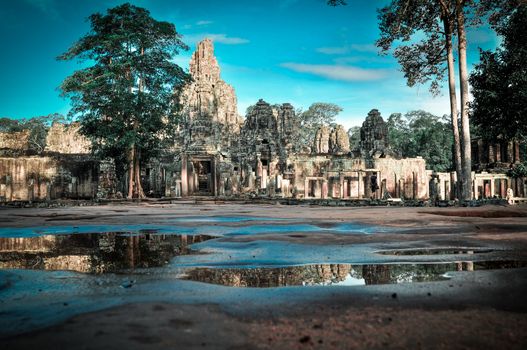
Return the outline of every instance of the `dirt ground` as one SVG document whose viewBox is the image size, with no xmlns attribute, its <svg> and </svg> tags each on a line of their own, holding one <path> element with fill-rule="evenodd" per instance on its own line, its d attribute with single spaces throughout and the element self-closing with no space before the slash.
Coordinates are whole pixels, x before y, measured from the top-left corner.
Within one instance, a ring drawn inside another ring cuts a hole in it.
<svg viewBox="0 0 527 350">
<path fill-rule="evenodd" d="M 270 289 L 255 295 L 255 300 L 232 309 L 229 301 L 201 304 L 148 302 L 128 304 L 75 316 L 64 322 L 50 327 L 0 339 L 3 349 L 100 349 L 161 349 L 178 348 L 239 349 L 261 348 L 266 349 L 377 349 L 384 348 L 405 349 L 527 349 L 527 268 L 473 272 L 470 281 L 462 278 L 442 282 L 405 284 L 378 286 L 301 289 Z M 228 237 L 232 241 L 271 240 L 320 245 L 337 244 L 375 244 L 380 247 L 483 247 L 500 251 L 497 257 L 527 260 L 527 206 L 489 206 L 474 208 L 417 208 L 383 207 L 352 208 L 269 205 L 202 203 L 192 201 L 173 204 L 143 203 L 49 209 L 0 209 L 0 227 L 17 227 L 98 224 L 163 223 L 166 217 L 210 216 L 260 216 L 268 218 L 289 218 L 321 225 L 330 225 L 345 221 L 399 228 L 402 233 L 382 233 L 370 235 L 265 234 L 257 237 L 247 236 Z M 10 316 L 0 309 L 0 318 Z M 267 302 L 261 305 L 258 298 L 266 298 Z"/>
</svg>

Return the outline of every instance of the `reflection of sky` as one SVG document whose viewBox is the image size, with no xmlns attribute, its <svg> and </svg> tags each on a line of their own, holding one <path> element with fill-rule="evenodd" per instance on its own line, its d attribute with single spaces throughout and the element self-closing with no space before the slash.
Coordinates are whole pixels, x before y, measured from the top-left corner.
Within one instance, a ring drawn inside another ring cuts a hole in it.
<svg viewBox="0 0 527 350">
<path fill-rule="evenodd" d="M 175 221 L 185 224 L 195 222 L 203 225 L 191 226 L 172 224 L 168 225 L 150 224 L 116 225 L 90 225 L 68 226 L 51 226 L 16 228 L 0 228 L 0 238 L 31 237 L 37 237 L 43 235 L 55 235 L 97 233 L 119 232 L 127 234 L 140 234 L 145 233 L 156 234 L 230 236 L 245 235 L 292 233 L 306 232 L 349 234 L 369 234 L 380 232 L 394 231 L 394 229 L 385 227 L 369 226 L 352 223 L 342 223 L 329 227 L 322 227 L 312 224 L 287 224 L 273 223 L 237 226 L 226 226 L 206 225 L 214 222 L 232 223 L 244 221 L 274 221 L 264 218 L 214 217 L 203 217 L 202 220 L 192 217 L 188 218 L 178 218 L 170 221 Z"/>
</svg>

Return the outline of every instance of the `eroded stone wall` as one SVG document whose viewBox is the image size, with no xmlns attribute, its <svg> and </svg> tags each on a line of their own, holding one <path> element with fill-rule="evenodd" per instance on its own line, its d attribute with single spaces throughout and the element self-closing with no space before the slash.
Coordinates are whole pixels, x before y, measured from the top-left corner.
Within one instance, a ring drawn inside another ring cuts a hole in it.
<svg viewBox="0 0 527 350">
<path fill-rule="evenodd" d="M 59 157 L 0 157 L 0 201 L 26 201 L 60 199 L 86 199 L 95 198 L 98 190 L 98 162 L 84 158 L 63 156 Z"/>
<path fill-rule="evenodd" d="M 91 152 L 91 145 L 90 141 L 79 133 L 79 129 L 80 127 L 78 123 L 73 123 L 69 125 L 65 125 L 60 123 L 54 123 L 49 130 L 46 139 L 46 146 L 45 151 L 49 152 L 65 154 L 87 154 Z"/>
<path fill-rule="evenodd" d="M 29 146 L 28 142 L 30 133 L 29 130 L 24 130 L 24 131 L 8 133 L 6 132 L 0 132 L 0 149 L 8 149 L 18 151 L 24 151 L 28 150 Z"/>
</svg>

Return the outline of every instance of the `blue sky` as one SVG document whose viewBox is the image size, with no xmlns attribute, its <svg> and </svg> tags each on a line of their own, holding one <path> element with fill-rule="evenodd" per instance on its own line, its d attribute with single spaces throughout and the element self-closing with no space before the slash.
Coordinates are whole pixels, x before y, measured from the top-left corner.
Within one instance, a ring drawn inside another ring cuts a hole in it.
<svg viewBox="0 0 527 350">
<path fill-rule="evenodd" d="M 336 119 L 347 127 L 361 124 L 370 109 L 378 108 L 386 119 L 392 113 L 423 109 L 438 115 L 447 114 L 449 109 L 446 93 L 435 98 L 430 95 L 427 86 L 408 88 L 395 60 L 390 56 L 379 56 L 373 44 L 378 37 L 377 16 L 376 9 L 388 3 L 388 0 L 350 0 L 347 6 L 334 8 L 327 6 L 325 0 L 221 0 L 138 0 L 129 2 L 149 9 L 155 19 L 173 22 L 191 49 L 176 58 L 176 62 L 186 69 L 197 40 L 210 36 L 215 42 L 215 51 L 221 66 L 223 79 L 235 87 L 238 98 L 239 112 L 243 115 L 247 107 L 261 98 L 271 103 L 289 102 L 305 109 L 313 102 L 330 102 L 338 104 L 345 110 Z M 69 101 L 60 97 L 57 88 L 63 79 L 79 67 L 77 62 L 58 62 L 54 59 L 90 29 L 86 19 L 93 12 L 100 12 L 124 2 L 112 0 L 0 0 L 0 33 L 2 48 L 0 59 L 0 117 L 24 118 L 57 112 L 65 114 L 69 109 Z M 469 32 L 469 70 L 478 59 L 478 46 L 487 49 L 496 47 L 498 39 L 487 27 Z"/>
</svg>

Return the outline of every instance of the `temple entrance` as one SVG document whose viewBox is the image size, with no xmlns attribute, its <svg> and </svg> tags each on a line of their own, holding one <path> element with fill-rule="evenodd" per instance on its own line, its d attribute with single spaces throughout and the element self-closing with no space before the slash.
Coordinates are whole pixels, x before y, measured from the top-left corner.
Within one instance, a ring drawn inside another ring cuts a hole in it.
<svg viewBox="0 0 527 350">
<path fill-rule="evenodd" d="M 200 161 L 195 161 L 194 166 L 196 173 L 197 181 L 196 185 L 196 189 L 199 194 L 206 195 L 211 195 L 213 190 L 211 181 L 212 179 L 211 164 L 211 160 L 202 160 Z"/>
</svg>

